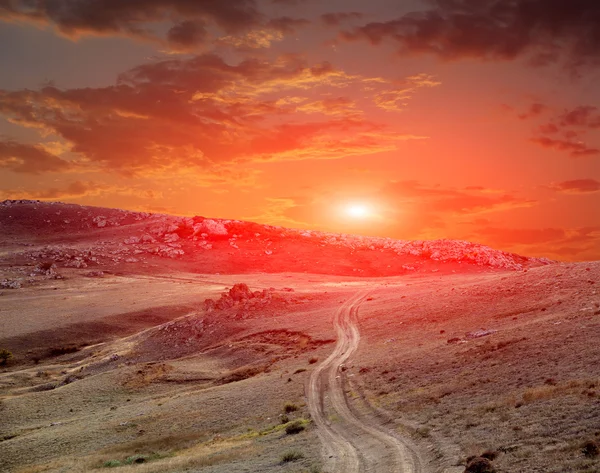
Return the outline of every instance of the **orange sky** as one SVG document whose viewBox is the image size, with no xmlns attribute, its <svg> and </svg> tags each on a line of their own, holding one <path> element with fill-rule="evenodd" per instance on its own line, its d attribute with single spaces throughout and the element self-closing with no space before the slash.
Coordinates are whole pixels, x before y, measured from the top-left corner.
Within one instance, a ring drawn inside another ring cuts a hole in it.
<svg viewBox="0 0 600 473">
<path fill-rule="evenodd" d="M 0 45 L 0 77 L 0 198 L 55 200 L 130 209 L 247 220 L 279 225 L 407 239 L 455 238 L 475 241 L 509 251 L 566 260 L 587 260 L 600 258 L 600 81 L 600 3 L 595 0 L 499 0 L 371 0 L 227 0 L 56 1 L 32 6 L 25 0 L 0 1 Z M 352 218 L 345 210 L 355 203 L 370 209 L 362 218 Z"/>
</svg>

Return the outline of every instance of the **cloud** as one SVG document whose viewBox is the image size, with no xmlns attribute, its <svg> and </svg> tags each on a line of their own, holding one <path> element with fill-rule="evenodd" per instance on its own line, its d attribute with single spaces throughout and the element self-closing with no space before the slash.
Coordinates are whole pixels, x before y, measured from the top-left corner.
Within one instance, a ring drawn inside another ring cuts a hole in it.
<svg viewBox="0 0 600 473">
<path fill-rule="evenodd" d="M 394 81 L 394 87 L 374 94 L 374 102 L 378 108 L 388 111 L 402 111 L 406 109 L 409 100 L 413 98 L 418 89 L 428 87 L 435 87 L 441 85 L 440 81 L 436 80 L 434 76 L 425 73 L 421 73 L 407 78 L 401 81 Z"/>
<path fill-rule="evenodd" d="M 32 190 L 24 189 L 8 189 L 0 190 L 0 196 L 4 199 L 54 200 L 68 200 L 78 198 L 103 195 L 108 194 L 115 194 L 140 197 L 146 199 L 155 199 L 163 196 L 161 192 L 129 186 L 121 186 L 100 182 L 76 180 L 62 187 L 51 187 Z"/>
<path fill-rule="evenodd" d="M 537 137 L 531 138 L 531 141 L 545 148 L 563 152 L 567 152 L 573 157 L 581 157 L 596 156 L 600 155 L 600 149 L 588 147 L 584 142 L 566 139 L 554 139 L 542 136 L 543 137 Z"/>
<path fill-rule="evenodd" d="M 544 113 L 548 108 L 545 104 L 539 103 L 532 103 L 528 111 L 520 114 L 518 116 L 519 119 L 524 120 L 537 117 Z"/>
<path fill-rule="evenodd" d="M 348 115 L 360 114 L 355 101 L 347 97 L 329 97 L 324 99 L 316 101 L 312 101 L 301 104 L 296 107 L 296 110 L 306 113 L 321 113 L 325 115 L 336 115 L 338 116 L 343 115 L 350 116 Z"/>
<path fill-rule="evenodd" d="M 143 174 L 179 173 L 191 170 L 198 174 L 210 174 L 214 168 L 251 161 L 273 161 L 307 159 L 337 159 L 347 156 L 393 150 L 401 140 L 424 138 L 381 126 L 362 118 L 358 106 L 344 97 L 328 96 L 338 89 L 362 84 L 372 79 L 348 74 L 328 63 L 308 64 L 302 56 L 286 54 L 271 61 L 251 58 L 232 64 L 215 54 L 203 54 L 187 58 L 177 58 L 140 65 L 120 75 L 115 85 L 105 87 L 61 89 L 50 85 L 37 90 L 0 91 L 0 113 L 16 124 L 40 130 L 45 136 L 54 135 L 67 145 L 67 150 L 78 156 L 77 165 L 95 170 L 109 170 L 128 175 Z M 327 97 L 315 100 L 315 95 Z"/>
<path fill-rule="evenodd" d="M 558 192 L 570 194 L 588 194 L 600 192 L 600 181 L 592 179 L 578 179 L 576 180 L 572 180 L 555 183 L 552 184 L 549 188 Z"/>
<path fill-rule="evenodd" d="M 30 174 L 37 174 L 49 172 L 62 172 L 67 170 L 71 167 L 68 162 L 49 152 L 40 145 L 33 145 L 20 143 L 10 140 L 2 140 L 0 143 L 0 168 L 19 173 Z"/>
<path fill-rule="evenodd" d="M 531 138 L 532 142 L 547 149 L 568 153 L 573 157 L 585 157 L 600 155 L 600 149 L 585 143 L 584 138 L 588 132 L 600 129 L 600 112 L 596 106 L 580 106 L 558 112 L 548 105 L 540 103 L 533 103 L 527 111 L 516 115 L 522 120 L 535 119 L 545 114 L 554 112 L 552 117 L 547 122 L 537 126 L 535 130 L 535 136 Z"/>
<path fill-rule="evenodd" d="M 447 188 L 439 186 L 427 186 L 415 181 L 391 182 L 384 191 L 385 193 L 415 204 L 421 211 L 432 214 L 438 214 L 446 216 L 453 215 L 474 215 L 526 207 L 531 207 L 537 205 L 536 201 L 517 197 L 507 193 L 494 191 L 477 186 L 461 189 Z"/>
<path fill-rule="evenodd" d="M 30 190 L 2 190 L 0 193 L 4 199 L 25 199 L 48 200 L 54 200 L 67 199 L 92 195 L 98 195 L 113 188 L 108 185 L 90 182 L 75 181 L 64 187 L 60 188 L 54 187 L 46 189 Z"/>
<path fill-rule="evenodd" d="M 563 113 L 559 118 L 559 122 L 561 126 L 566 127 L 570 126 L 593 129 L 600 129 L 600 110 L 594 106 L 579 106 L 570 111 L 568 110 Z"/>
<path fill-rule="evenodd" d="M 484 226 L 475 230 L 473 238 L 477 238 L 486 244 L 496 247 L 506 248 L 519 253 L 540 256 L 584 260 L 593 259 L 600 249 L 600 227 L 559 228 L 555 227 L 539 228 L 508 228 Z"/>
<path fill-rule="evenodd" d="M 341 32 L 341 38 L 348 41 L 365 40 L 375 45 L 386 41 L 396 45 L 400 54 L 407 55 L 430 54 L 445 60 L 475 59 L 500 61 L 527 58 L 533 65 L 543 65 L 562 61 L 571 68 L 600 64 L 600 36 L 596 33 L 600 19 L 600 3 L 595 0 L 576 0 L 567 2 L 560 0 L 429 0 L 431 7 L 423 11 L 415 11 L 398 18 L 382 22 L 373 22 Z"/>
<path fill-rule="evenodd" d="M 345 21 L 361 19 L 365 16 L 363 13 L 357 12 L 331 12 L 320 15 L 321 20 L 325 25 L 330 26 L 338 26 Z"/>
<path fill-rule="evenodd" d="M 295 28 L 306 24 L 306 20 L 293 19 L 288 17 L 269 19 L 260 11 L 256 0 L 144 0 L 126 1 L 104 0 L 85 1 L 73 0 L 33 1 L 27 0 L 0 1 L 0 21 L 25 21 L 52 26 L 60 35 L 73 39 L 88 36 L 121 36 L 143 41 L 151 41 L 177 51 L 190 51 L 210 42 L 211 36 L 209 31 L 217 29 L 227 35 L 234 35 L 263 28 L 284 33 L 293 32 Z M 158 32 L 168 25 L 166 36 Z"/>
</svg>

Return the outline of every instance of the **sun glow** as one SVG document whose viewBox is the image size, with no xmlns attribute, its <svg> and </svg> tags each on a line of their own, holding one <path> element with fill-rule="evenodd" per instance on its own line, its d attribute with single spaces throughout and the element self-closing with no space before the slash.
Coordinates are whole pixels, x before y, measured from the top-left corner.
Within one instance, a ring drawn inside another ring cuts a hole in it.
<svg viewBox="0 0 600 473">
<path fill-rule="evenodd" d="M 367 218 L 370 214 L 370 210 L 366 205 L 362 204 L 352 204 L 346 207 L 346 214 L 350 217 L 357 219 L 362 219 Z"/>
</svg>

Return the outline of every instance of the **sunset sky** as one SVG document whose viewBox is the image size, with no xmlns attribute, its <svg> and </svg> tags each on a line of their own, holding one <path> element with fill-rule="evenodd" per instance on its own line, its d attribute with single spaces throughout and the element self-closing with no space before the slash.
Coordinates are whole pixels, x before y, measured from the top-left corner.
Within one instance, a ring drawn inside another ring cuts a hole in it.
<svg viewBox="0 0 600 473">
<path fill-rule="evenodd" d="M 0 0 L 0 199 L 39 199 L 167 213 L 247 220 L 290 227 L 408 239 L 448 238 L 476 241 L 503 250 L 564 260 L 600 259 L 600 1 L 589 0 Z"/>
</svg>

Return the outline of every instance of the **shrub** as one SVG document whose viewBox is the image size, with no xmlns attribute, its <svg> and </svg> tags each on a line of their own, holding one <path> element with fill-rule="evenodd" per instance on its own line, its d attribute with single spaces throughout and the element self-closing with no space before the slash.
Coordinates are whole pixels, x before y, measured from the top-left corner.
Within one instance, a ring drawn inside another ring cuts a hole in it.
<svg viewBox="0 0 600 473">
<path fill-rule="evenodd" d="M 312 357 L 308 360 L 309 364 L 313 364 L 317 363 L 318 359 L 317 357 Z"/>
<path fill-rule="evenodd" d="M 487 459 L 491 461 L 495 460 L 498 457 L 499 453 L 499 452 L 492 450 L 485 450 L 480 456 Z"/>
<path fill-rule="evenodd" d="M 582 447 L 582 452 L 586 457 L 590 458 L 597 457 L 600 453 L 600 445 L 596 442 L 592 440 L 585 441 Z"/>
<path fill-rule="evenodd" d="M 282 455 L 281 459 L 281 463 L 286 463 L 296 461 L 301 459 L 305 456 L 302 453 L 297 450 L 293 450 L 287 452 Z"/>
<path fill-rule="evenodd" d="M 298 411 L 299 407 L 295 404 L 290 402 L 286 402 L 284 406 L 284 411 L 287 415 L 288 414 L 292 412 Z"/>
<path fill-rule="evenodd" d="M 291 421 L 287 415 L 282 415 L 280 419 L 280 420 L 282 424 L 286 424 Z"/>
<path fill-rule="evenodd" d="M 102 466 L 106 468 L 118 467 L 121 466 L 121 462 L 118 460 L 109 460 L 105 462 L 104 462 Z"/>
<path fill-rule="evenodd" d="M 9 359 L 13 358 L 13 356 L 11 352 L 5 349 L 0 349 L 0 365 L 5 365 Z"/>
<path fill-rule="evenodd" d="M 76 353 L 80 349 L 78 347 L 74 346 L 65 346 L 61 347 L 56 347 L 49 349 L 48 354 L 51 357 L 55 357 L 63 355 L 68 354 Z"/>
<path fill-rule="evenodd" d="M 495 473 L 495 470 L 490 460 L 486 458 L 482 457 L 475 457 L 470 459 L 467 464 L 465 469 L 465 473 Z"/>
<path fill-rule="evenodd" d="M 295 421 L 288 423 L 285 428 L 286 434 L 290 435 L 299 433 L 305 430 L 305 426 L 301 420 L 295 420 Z"/>
<path fill-rule="evenodd" d="M 136 464 L 146 463 L 145 462 L 147 461 L 147 457 L 143 455 L 134 455 L 129 457 L 123 463 L 127 465 Z"/>
</svg>

